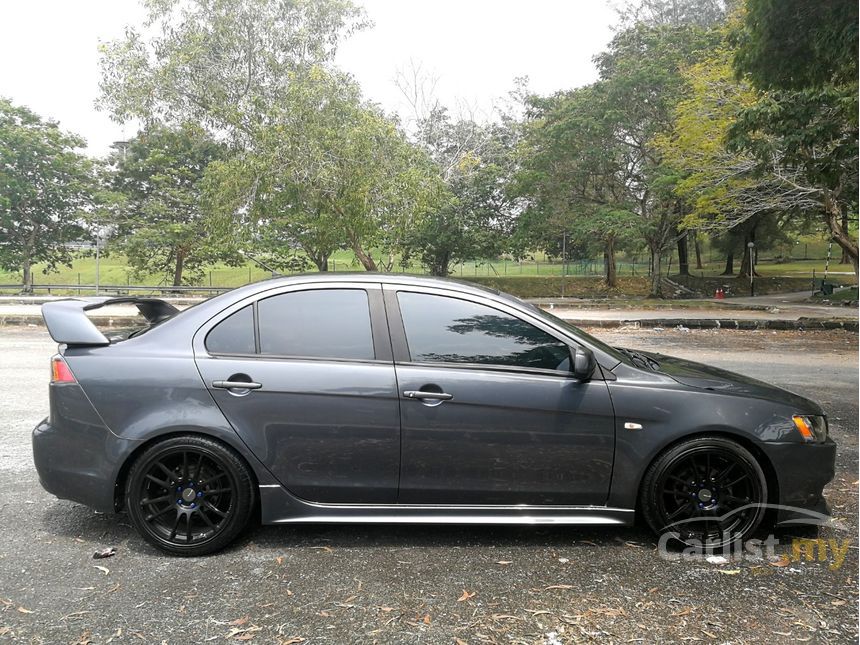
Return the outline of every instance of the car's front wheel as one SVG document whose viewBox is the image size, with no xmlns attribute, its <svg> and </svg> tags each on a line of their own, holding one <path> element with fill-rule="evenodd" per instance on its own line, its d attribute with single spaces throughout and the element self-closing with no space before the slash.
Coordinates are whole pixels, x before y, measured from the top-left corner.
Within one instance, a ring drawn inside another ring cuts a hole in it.
<svg viewBox="0 0 860 645">
<path fill-rule="evenodd" d="M 167 438 L 149 447 L 134 463 L 129 473 L 126 489 L 126 508 L 134 525 L 146 540 L 165 552 L 183 556 L 200 556 L 219 550 L 234 540 L 247 524 L 253 511 L 255 492 L 252 475 L 242 458 L 229 448 L 206 437 L 190 435 Z"/>
<path fill-rule="evenodd" d="M 719 548 L 736 541 L 748 539 L 760 524 L 767 510 L 768 490 L 766 477 L 758 461 L 745 447 L 734 441 L 721 437 L 696 437 L 679 443 L 659 455 L 647 470 L 643 480 L 640 495 L 640 508 L 648 525 L 658 534 L 669 534 L 684 544 L 701 548 Z"/>
</svg>

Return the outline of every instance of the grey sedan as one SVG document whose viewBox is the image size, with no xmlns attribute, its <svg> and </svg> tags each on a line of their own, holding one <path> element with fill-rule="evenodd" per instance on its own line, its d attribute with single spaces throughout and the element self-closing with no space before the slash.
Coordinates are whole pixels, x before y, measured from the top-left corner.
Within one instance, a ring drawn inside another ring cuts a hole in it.
<svg viewBox="0 0 860 645">
<path fill-rule="evenodd" d="M 254 518 L 268 524 L 316 522 L 564 524 L 630 524 L 639 516 L 656 532 L 688 544 L 720 545 L 750 537 L 764 521 L 791 522 L 806 514 L 827 516 L 822 490 L 834 473 L 835 450 L 822 408 L 803 397 L 745 377 L 692 362 L 610 346 L 542 310 L 505 294 L 454 281 L 393 275 L 319 274 L 276 279 L 239 288 L 180 312 L 162 300 L 147 298 L 81 298 L 46 303 L 42 314 L 60 352 L 51 360 L 50 415 L 33 430 L 34 459 L 43 486 L 51 493 L 109 513 L 125 510 L 144 538 L 169 554 L 192 556 L 213 552 L 232 542 Z M 131 301 L 147 322 L 132 332 L 107 337 L 85 314 L 94 308 Z"/>
</svg>

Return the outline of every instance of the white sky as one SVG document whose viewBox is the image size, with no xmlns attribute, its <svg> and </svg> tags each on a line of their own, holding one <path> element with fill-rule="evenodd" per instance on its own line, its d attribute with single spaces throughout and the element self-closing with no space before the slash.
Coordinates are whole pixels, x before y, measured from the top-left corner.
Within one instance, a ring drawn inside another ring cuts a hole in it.
<svg viewBox="0 0 860 645">
<path fill-rule="evenodd" d="M 515 77 L 528 76 L 533 90 L 543 94 L 591 82 L 597 76 L 591 58 L 608 44 L 615 15 L 606 0 L 359 0 L 376 26 L 353 36 L 341 46 L 337 63 L 356 77 L 367 96 L 390 111 L 405 111 L 403 98 L 393 81 L 398 72 L 414 63 L 438 79 L 436 95 L 446 105 L 466 104 L 485 112 L 512 89 Z M 63 128 L 86 137 L 89 154 L 103 155 L 113 141 L 134 135 L 134 125 L 119 126 L 93 107 L 98 91 L 98 42 L 122 36 L 124 25 L 138 23 L 143 14 L 135 0 L 3 0 L 0 28 L 0 95 L 60 122 Z"/>
</svg>

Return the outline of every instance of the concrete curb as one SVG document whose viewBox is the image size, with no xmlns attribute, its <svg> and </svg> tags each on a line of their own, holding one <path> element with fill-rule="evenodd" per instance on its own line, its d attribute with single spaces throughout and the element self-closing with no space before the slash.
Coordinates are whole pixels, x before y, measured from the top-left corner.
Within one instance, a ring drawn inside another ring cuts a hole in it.
<svg viewBox="0 0 860 645">
<path fill-rule="evenodd" d="M 581 327 L 618 328 L 622 327 L 673 329 L 679 327 L 690 329 L 760 330 L 831 330 L 838 329 L 858 333 L 858 321 L 851 319 L 824 319 L 810 318 L 788 319 L 697 319 L 667 318 L 665 319 L 634 319 L 622 320 L 566 319 L 566 321 L 576 326 Z"/>
<path fill-rule="evenodd" d="M 657 328 L 672 329 L 679 327 L 690 329 L 761 330 L 842 330 L 858 333 L 858 319 L 834 319 L 812 318 L 786 319 L 741 319 L 719 318 L 710 319 L 660 318 L 648 319 L 616 319 L 610 320 L 588 319 L 565 319 L 570 323 L 579 327 L 619 328 L 626 327 L 649 329 Z M 141 326 L 141 318 L 137 316 L 92 316 L 97 326 L 105 328 L 124 328 Z M 40 315 L 0 315 L 0 326 L 45 326 Z"/>
</svg>

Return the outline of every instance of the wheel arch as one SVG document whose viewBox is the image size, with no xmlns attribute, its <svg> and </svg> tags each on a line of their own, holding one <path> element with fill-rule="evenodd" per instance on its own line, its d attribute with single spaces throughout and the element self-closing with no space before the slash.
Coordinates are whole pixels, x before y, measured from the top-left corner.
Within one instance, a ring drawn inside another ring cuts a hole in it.
<svg viewBox="0 0 860 645">
<path fill-rule="evenodd" d="M 172 428 L 153 435 L 144 440 L 131 452 L 126 456 L 117 472 L 114 485 L 114 508 L 117 512 L 122 511 L 124 507 L 126 486 L 129 473 L 133 465 L 148 448 L 162 441 L 181 436 L 196 436 L 203 437 L 216 442 L 233 451 L 246 465 L 253 481 L 255 493 L 255 505 L 259 508 L 259 476 L 256 468 L 244 449 L 225 439 L 221 433 L 202 428 Z"/>
<path fill-rule="evenodd" d="M 754 457 L 764 473 L 767 485 L 768 503 L 779 503 L 779 481 L 774 467 L 770 459 L 762 449 L 747 435 L 726 429 L 703 429 L 698 431 L 675 437 L 654 451 L 638 473 L 636 491 L 636 510 L 639 515 L 641 500 L 641 487 L 646 474 L 653 464 L 664 454 L 680 443 L 693 439 L 704 438 L 720 438 L 732 441 L 747 449 Z"/>
</svg>

